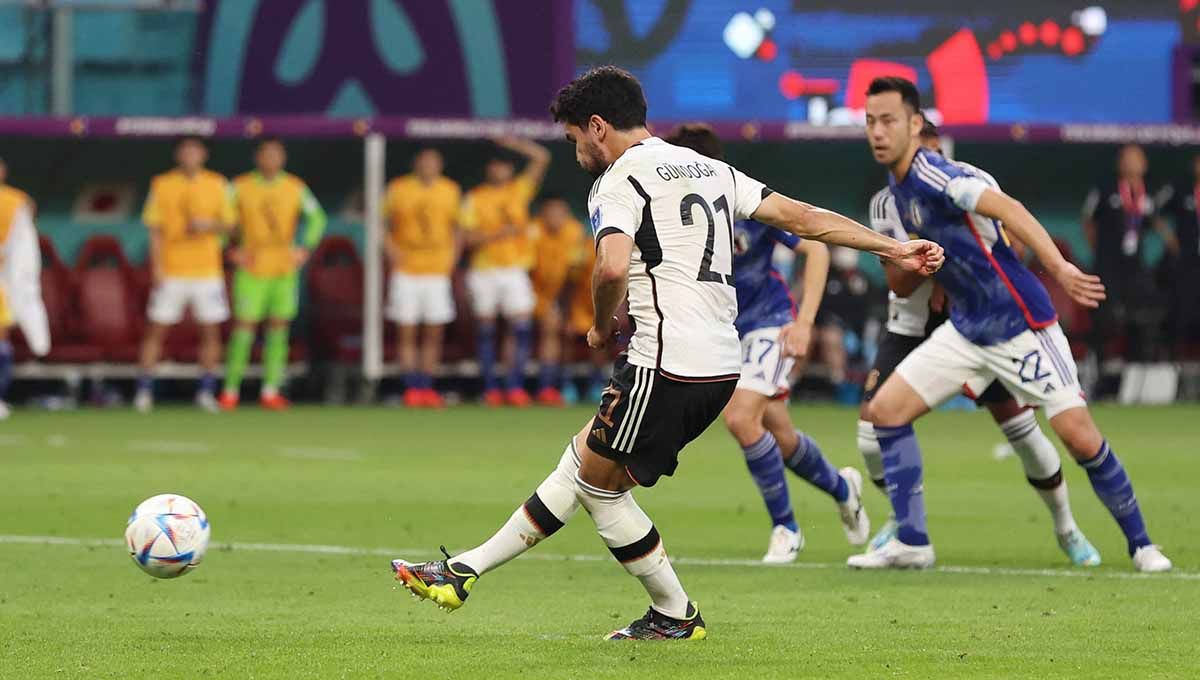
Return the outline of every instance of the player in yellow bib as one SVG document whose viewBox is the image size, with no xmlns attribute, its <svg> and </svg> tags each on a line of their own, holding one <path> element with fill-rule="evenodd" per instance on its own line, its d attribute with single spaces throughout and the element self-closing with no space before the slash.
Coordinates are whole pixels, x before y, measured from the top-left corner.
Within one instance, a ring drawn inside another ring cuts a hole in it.
<svg viewBox="0 0 1200 680">
<path fill-rule="evenodd" d="M 538 359 L 540 368 L 539 388 L 536 397 L 538 403 L 550 406 L 561 406 L 565 404 L 562 392 L 562 367 L 564 344 L 564 290 L 570 273 L 581 261 L 584 253 L 591 245 L 586 239 L 583 225 L 572 217 L 567 202 L 557 195 L 543 199 L 537 218 L 533 222 L 535 261 L 531 276 L 536 301 L 534 313 L 540 332 Z"/>
<path fill-rule="evenodd" d="M 10 414 L 8 404 L 4 401 L 10 384 L 13 361 L 13 349 L 9 337 L 11 328 L 14 324 L 14 312 L 9 292 L 4 285 L 0 283 L 0 420 L 6 420 Z M 0 244 L 6 244 L 15 220 L 26 218 L 31 218 L 34 211 L 33 201 L 26 193 L 7 184 L 7 165 L 0 159 Z M 10 263 L 0 259 L 0 265 L 7 267 Z"/>
<path fill-rule="evenodd" d="M 232 410 L 238 405 L 241 381 L 249 361 L 257 326 L 265 321 L 262 385 L 259 402 L 265 409 L 282 410 L 290 405 L 280 392 L 289 352 L 289 327 L 298 310 L 298 272 L 322 237 L 327 221 L 325 213 L 305 183 L 285 170 L 286 152 L 281 140 L 270 138 L 260 142 L 255 156 L 256 170 L 235 178 L 233 196 L 237 219 L 235 261 L 238 267 L 234 280 L 234 314 L 236 324 L 228 345 L 225 384 L 219 403 L 223 410 Z M 302 237 L 297 241 L 298 225 L 302 217 L 306 221 Z"/>
<path fill-rule="evenodd" d="M 525 365 L 532 349 L 533 331 L 531 317 L 535 304 L 529 273 L 534 257 L 530 235 L 529 206 L 537 192 L 550 162 L 550 154 L 546 148 L 532 141 L 503 138 L 496 141 L 501 147 L 525 156 L 527 163 L 521 174 L 516 174 L 514 163 L 506 157 L 493 157 L 486 165 L 484 183 L 470 190 L 465 197 L 461 219 L 467 248 L 472 252 L 467 280 L 477 324 L 476 331 L 485 405 L 527 406 L 533 401 L 523 387 Z M 512 338 L 512 360 L 503 391 L 495 373 L 496 353 L 496 318 L 501 315 L 506 319 Z"/>
<path fill-rule="evenodd" d="M 196 398 L 197 406 L 214 413 L 217 409 L 216 389 L 221 350 L 220 324 L 229 318 L 222 261 L 222 242 L 234 220 L 229 184 L 224 176 L 206 169 L 207 150 L 200 138 L 188 137 L 178 142 L 175 153 L 176 168 L 153 178 L 141 219 L 150 231 L 150 261 L 154 284 L 147 313 L 149 322 L 141 347 L 141 372 L 134 404 L 138 411 L 147 412 L 153 407 L 153 373 L 159 358 L 167 329 L 182 320 L 185 310 L 190 308 L 200 330 L 201 343 L 199 357 L 203 372 Z"/>
<path fill-rule="evenodd" d="M 410 407 L 442 407 L 443 399 L 434 389 L 434 377 L 439 371 L 445 327 L 457 317 L 451 277 L 460 253 L 457 224 L 461 203 L 461 189 L 457 183 L 443 175 L 443 157 L 435 148 L 424 148 L 414 156 L 412 173 L 393 179 L 388 186 L 385 202 L 385 212 L 390 229 L 384 245 L 392 268 L 386 317 L 397 325 L 398 355 L 405 382 L 404 403 Z M 422 331 L 418 347 L 418 330 Z"/>
</svg>

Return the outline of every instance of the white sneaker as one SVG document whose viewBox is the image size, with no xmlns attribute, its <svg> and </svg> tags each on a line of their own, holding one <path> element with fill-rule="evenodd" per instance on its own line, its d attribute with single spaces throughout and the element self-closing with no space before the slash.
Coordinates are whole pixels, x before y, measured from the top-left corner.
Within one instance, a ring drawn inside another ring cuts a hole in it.
<svg viewBox="0 0 1200 680">
<path fill-rule="evenodd" d="M 1136 550 L 1132 558 L 1136 570 L 1145 573 L 1154 573 L 1165 572 L 1171 570 L 1173 566 L 1171 561 L 1163 554 L 1160 547 L 1156 545 L 1148 545 L 1140 547 Z"/>
<path fill-rule="evenodd" d="M 894 517 L 890 516 L 885 523 L 871 539 L 864 552 L 871 552 L 880 549 L 888 542 L 896 537 L 899 526 Z"/>
<path fill-rule="evenodd" d="M 800 531 L 792 531 L 783 525 L 776 525 L 771 532 L 768 550 L 762 559 L 764 564 L 782 564 L 794 562 L 805 544 L 804 537 Z"/>
<path fill-rule="evenodd" d="M 206 391 L 201 391 L 196 393 L 195 403 L 198 407 L 206 412 L 214 414 L 220 412 L 219 404 L 213 393 Z"/>
<path fill-rule="evenodd" d="M 133 404 L 136 411 L 143 414 L 149 413 L 153 409 L 154 401 L 152 392 L 148 390 L 142 390 L 140 389 L 136 392 Z"/>
<path fill-rule="evenodd" d="M 863 479 L 861 474 L 856 468 L 846 467 L 839 470 L 839 474 L 847 483 L 849 493 L 845 502 L 837 503 L 845 535 L 851 546 L 861 546 L 867 541 L 870 530 L 870 521 L 862 502 Z"/>
<path fill-rule="evenodd" d="M 4 421 L 9 419 L 11 415 L 11 410 L 9 405 L 5 401 L 0 401 L 0 421 Z"/>
<path fill-rule="evenodd" d="M 892 539 L 881 548 L 871 552 L 852 556 L 847 559 L 847 566 L 853 569 L 926 569 L 932 567 L 935 562 L 935 554 L 931 545 L 919 546 L 911 546 L 903 543 L 896 539 Z"/>
</svg>

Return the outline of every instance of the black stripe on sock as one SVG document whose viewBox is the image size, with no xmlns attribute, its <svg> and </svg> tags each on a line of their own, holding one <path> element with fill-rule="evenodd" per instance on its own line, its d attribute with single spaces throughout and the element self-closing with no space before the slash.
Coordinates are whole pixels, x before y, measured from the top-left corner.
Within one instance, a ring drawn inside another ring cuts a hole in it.
<svg viewBox="0 0 1200 680">
<path fill-rule="evenodd" d="M 887 489 L 887 483 L 885 477 L 874 478 L 874 477 L 870 479 L 877 488 L 886 493 Z"/>
<path fill-rule="evenodd" d="M 1063 478 L 1061 468 L 1049 477 L 1042 479 L 1036 479 L 1031 477 L 1027 477 L 1028 482 L 1035 488 L 1043 490 L 1048 490 L 1056 488 L 1063 483 Z"/>
<path fill-rule="evenodd" d="M 545 537 L 549 537 L 564 526 L 563 522 L 554 515 L 535 492 L 525 503 L 523 507 L 529 519 Z"/>
<path fill-rule="evenodd" d="M 631 544 L 621 547 L 610 548 L 610 551 L 617 560 L 622 563 L 631 562 L 644 557 L 658 547 L 661 542 L 661 538 L 656 527 L 652 526 L 648 533 L 641 539 Z"/>
</svg>

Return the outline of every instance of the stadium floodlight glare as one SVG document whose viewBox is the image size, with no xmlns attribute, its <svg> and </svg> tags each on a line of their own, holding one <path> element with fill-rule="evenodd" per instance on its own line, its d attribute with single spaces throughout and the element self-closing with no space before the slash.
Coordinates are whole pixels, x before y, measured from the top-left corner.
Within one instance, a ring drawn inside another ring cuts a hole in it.
<svg viewBox="0 0 1200 680">
<path fill-rule="evenodd" d="M 723 34 L 723 39 L 725 43 L 734 54 L 743 59 L 751 58 L 760 45 L 765 35 L 765 31 L 758 21 L 747 12 L 739 12 L 732 17 L 725 27 Z"/>
</svg>

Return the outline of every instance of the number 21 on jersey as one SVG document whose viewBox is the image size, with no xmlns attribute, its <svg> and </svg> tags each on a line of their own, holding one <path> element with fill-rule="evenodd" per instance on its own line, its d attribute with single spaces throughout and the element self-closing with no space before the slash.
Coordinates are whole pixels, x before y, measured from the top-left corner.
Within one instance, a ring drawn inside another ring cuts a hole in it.
<svg viewBox="0 0 1200 680">
<path fill-rule="evenodd" d="M 732 269 L 733 247 L 733 228 L 731 211 L 726 197 L 722 195 L 710 204 L 698 194 L 692 193 L 683 197 L 680 206 L 680 215 L 683 226 L 694 226 L 693 208 L 698 206 L 702 209 L 707 221 L 707 235 L 705 249 L 697 276 L 698 281 L 721 283 L 734 286 L 734 272 L 723 273 L 712 270 L 712 264 L 716 234 L 716 221 L 713 208 L 724 216 L 726 240 L 729 246 L 730 269 Z"/>
</svg>

